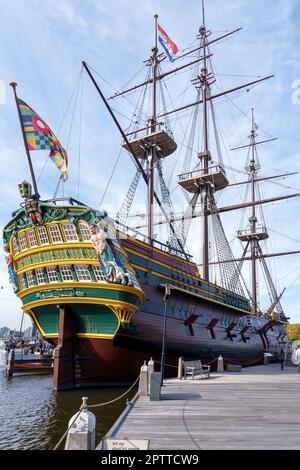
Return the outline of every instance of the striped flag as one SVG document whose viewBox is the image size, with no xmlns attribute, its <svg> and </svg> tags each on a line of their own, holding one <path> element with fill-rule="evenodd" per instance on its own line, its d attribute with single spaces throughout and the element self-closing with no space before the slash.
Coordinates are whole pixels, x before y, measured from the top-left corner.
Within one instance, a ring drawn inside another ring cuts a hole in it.
<svg viewBox="0 0 300 470">
<path fill-rule="evenodd" d="M 168 57 L 171 62 L 174 62 L 174 57 L 178 51 L 179 50 L 177 46 L 170 38 L 160 25 L 159 24 L 157 25 L 158 31 L 158 38 Z"/>
</svg>

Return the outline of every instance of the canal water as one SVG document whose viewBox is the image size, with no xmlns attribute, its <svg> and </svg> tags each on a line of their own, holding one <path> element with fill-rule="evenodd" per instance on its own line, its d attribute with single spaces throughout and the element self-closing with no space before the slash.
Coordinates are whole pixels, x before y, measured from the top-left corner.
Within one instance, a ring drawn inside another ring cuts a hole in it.
<svg viewBox="0 0 300 470">
<path fill-rule="evenodd" d="M 82 402 L 81 397 L 88 396 L 88 404 L 104 403 L 121 395 L 130 387 L 122 388 L 94 388 L 56 392 L 52 390 L 52 376 L 15 376 L 9 379 L 6 378 L 4 369 L 0 364 L 0 450 L 12 449 L 27 450 L 49 450 L 53 449 L 67 428 L 69 420 L 78 410 Z M 100 408 L 93 409 L 96 419 L 96 444 L 105 435 L 126 406 L 126 398 L 131 399 L 135 393 L 134 389 L 128 395 L 114 403 Z"/>
</svg>

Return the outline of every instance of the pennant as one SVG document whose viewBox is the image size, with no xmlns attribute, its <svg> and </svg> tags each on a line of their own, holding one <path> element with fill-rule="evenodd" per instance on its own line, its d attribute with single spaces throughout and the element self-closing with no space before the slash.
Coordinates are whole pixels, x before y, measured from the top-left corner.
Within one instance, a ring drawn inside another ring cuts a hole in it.
<svg viewBox="0 0 300 470">
<path fill-rule="evenodd" d="M 61 173 L 65 181 L 67 178 L 67 153 L 49 127 L 30 106 L 17 97 L 17 103 L 20 111 L 23 128 L 28 148 L 30 151 L 37 150 L 50 150 L 49 156 Z"/>
<path fill-rule="evenodd" d="M 158 38 L 168 57 L 171 62 L 174 62 L 174 57 L 178 51 L 179 50 L 177 46 L 170 38 L 160 25 L 159 24 L 157 25 L 158 31 Z"/>
</svg>

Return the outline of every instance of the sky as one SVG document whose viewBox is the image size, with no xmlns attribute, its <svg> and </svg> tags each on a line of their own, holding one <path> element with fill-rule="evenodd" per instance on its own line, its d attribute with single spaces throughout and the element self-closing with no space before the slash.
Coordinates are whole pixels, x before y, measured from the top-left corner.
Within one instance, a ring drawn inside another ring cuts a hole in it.
<svg viewBox="0 0 300 470">
<path fill-rule="evenodd" d="M 147 68 L 143 62 L 149 57 L 154 38 L 153 15 L 159 13 L 159 22 L 181 50 L 198 43 L 196 38 L 201 22 L 200 0 L 141 0 L 137 3 L 129 0 L 11 0 L 0 0 L 0 157 L 1 161 L 0 210 L 0 226 L 1 230 L 21 203 L 16 185 L 19 181 L 30 178 L 12 91 L 8 83 L 16 80 L 18 95 L 35 109 L 59 137 L 69 155 L 69 178 L 63 189 L 64 195 L 71 195 L 94 207 L 106 209 L 114 216 L 136 170 L 125 151 L 118 157 L 122 140 L 90 81 L 81 72 L 81 63 L 83 59 L 99 73 L 95 76 L 107 97 L 124 87 L 131 78 L 131 86 L 144 79 Z M 232 182 L 244 180 L 245 152 L 229 152 L 230 147 L 247 143 L 250 127 L 251 107 L 255 108 L 255 120 L 260 138 L 277 137 L 277 141 L 261 147 L 259 151 L 262 177 L 300 169 L 299 130 L 300 96 L 299 34 L 300 0 L 234 0 L 206 0 L 206 26 L 216 35 L 241 27 L 243 29 L 214 47 L 212 60 L 219 89 L 231 88 L 263 76 L 274 74 L 275 77 L 250 90 L 216 102 L 216 112 L 221 131 L 224 162 Z M 299 198 L 266 206 L 265 215 L 270 237 L 268 248 L 269 252 L 300 249 Z M 300 284 L 300 255 L 269 260 L 279 291 L 287 287 L 282 302 L 285 312 L 292 322 L 300 322 L 299 288 Z M 19 327 L 21 316 L 21 304 L 9 285 L 4 256 L 0 263 L 0 326 Z M 42 198 L 53 197 L 59 174 L 44 152 L 33 152 L 32 158 Z M 267 184 L 261 189 L 263 198 L 300 191 L 300 175 L 295 175 L 287 179 Z M 113 106 L 123 127 L 128 128 L 137 95 L 133 94 L 126 100 L 113 100 Z M 222 218 L 228 238 L 236 255 L 241 253 L 242 248 L 234 239 L 236 229 L 240 228 L 241 218 L 228 213 Z M 168 81 L 169 91 L 176 96 L 174 104 L 190 102 L 190 97 L 179 92 L 189 77 L 178 73 L 178 83 Z M 177 145 L 182 152 L 163 163 L 169 180 L 179 170 L 184 147 Z M 220 195 L 219 203 L 223 205 L 241 201 L 243 197 L 241 189 Z M 197 225 L 191 227 L 189 246 L 197 261 L 199 236 Z M 137 194 L 135 212 L 145 212 L 145 189 L 141 181 Z M 176 139 L 184 143 L 182 130 L 175 116 L 171 121 Z M 261 277 L 258 278 L 262 305 L 269 306 Z M 169 187 L 176 203 L 180 208 L 181 200 L 176 194 L 176 177 Z M 241 173 L 230 172 L 229 167 L 240 168 Z M 115 164 L 115 170 L 107 188 Z M 245 278 L 250 274 L 246 268 Z"/>
</svg>

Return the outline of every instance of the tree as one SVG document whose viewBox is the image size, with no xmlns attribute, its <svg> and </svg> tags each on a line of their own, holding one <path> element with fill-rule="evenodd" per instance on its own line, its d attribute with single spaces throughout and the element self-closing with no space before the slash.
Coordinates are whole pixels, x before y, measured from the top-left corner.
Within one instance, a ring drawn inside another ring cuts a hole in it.
<svg viewBox="0 0 300 470">
<path fill-rule="evenodd" d="M 298 323 L 296 324 L 288 324 L 286 327 L 286 332 L 289 340 L 291 341 L 300 340 L 300 324 Z"/>
</svg>

